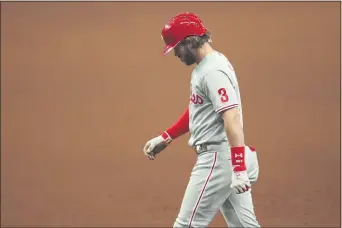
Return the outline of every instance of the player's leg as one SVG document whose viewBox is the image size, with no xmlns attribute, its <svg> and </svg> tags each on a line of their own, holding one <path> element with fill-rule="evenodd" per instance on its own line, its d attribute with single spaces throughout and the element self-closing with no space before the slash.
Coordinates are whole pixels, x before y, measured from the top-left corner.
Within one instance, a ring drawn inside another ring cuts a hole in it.
<svg viewBox="0 0 342 228">
<path fill-rule="evenodd" d="M 259 167 L 257 153 L 254 148 L 250 149 L 252 148 L 246 146 L 245 150 L 246 154 L 245 160 L 246 160 L 247 171 L 250 182 L 254 184 L 257 180 L 259 176 Z"/>
<path fill-rule="evenodd" d="M 260 227 L 257 220 L 254 212 L 254 208 L 252 199 L 251 188 L 248 192 L 241 194 L 236 194 L 234 191 L 223 204 L 221 208 L 221 212 L 229 228 L 230 227 Z M 259 174 L 259 167 L 258 163 L 257 154 L 254 150 L 249 149 L 251 148 L 246 147 L 246 162 L 248 173 L 249 178 L 252 183 L 254 183 L 257 181 Z"/>
<path fill-rule="evenodd" d="M 242 227 L 249 228 L 260 227 L 255 215 L 254 209 L 251 192 L 251 188 L 249 191 L 242 194 L 237 194 L 233 192 L 224 203 L 221 208 L 221 212 L 228 226 L 232 228 L 237 227 Z"/>
<path fill-rule="evenodd" d="M 208 152 L 198 155 L 197 163 L 196 163 L 192 171 L 189 183 L 185 192 L 184 196 L 178 216 L 173 226 L 174 227 L 207 227 L 219 210 L 225 200 L 233 190 L 228 186 L 231 178 L 231 172 L 226 162 L 230 162 L 227 157 L 228 153 L 212 152 Z"/>
</svg>

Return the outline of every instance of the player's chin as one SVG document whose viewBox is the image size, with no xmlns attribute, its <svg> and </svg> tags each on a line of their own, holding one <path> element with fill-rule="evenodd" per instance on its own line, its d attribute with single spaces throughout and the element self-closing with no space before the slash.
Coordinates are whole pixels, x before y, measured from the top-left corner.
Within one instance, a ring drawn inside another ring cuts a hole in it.
<svg viewBox="0 0 342 228">
<path fill-rule="evenodd" d="M 196 62 L 192 61 L 189 61 L 180 59 L 182 62 L 183 63 L 187 66 L 190 66 L 194 64 Z"/>
<path fill-rule="evenodd" d="M 183 57 L 178 56 L 179 60 L 183 63 L 188 66 L 192 65 L 196 62 L 191 59 L 185 58 L 181 58 Z"/>
<path fill-rule="evenodd" d="M 194 64 L 196 62 L 183 62 L 185 65 L 190 66 Z"/>
</svg>

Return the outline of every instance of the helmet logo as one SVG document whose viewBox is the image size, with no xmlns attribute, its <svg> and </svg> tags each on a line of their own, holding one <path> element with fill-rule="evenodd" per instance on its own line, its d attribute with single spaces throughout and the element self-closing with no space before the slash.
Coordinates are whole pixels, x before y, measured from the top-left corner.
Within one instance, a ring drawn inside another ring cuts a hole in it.
<svg viewBox="0 0 342 228">
<path fill-rule="evenodd" d="M 192 22 L 187 21 L 183 22 L 178 23 L 180 24 L 198 24 L 196 22 Z"/>
</svg>

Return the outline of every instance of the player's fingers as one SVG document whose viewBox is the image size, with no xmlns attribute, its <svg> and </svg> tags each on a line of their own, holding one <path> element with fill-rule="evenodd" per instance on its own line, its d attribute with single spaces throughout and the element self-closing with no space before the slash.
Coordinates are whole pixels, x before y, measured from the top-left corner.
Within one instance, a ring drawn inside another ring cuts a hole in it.
<svg viewBox="0 0 342 228">
<path fill-rule="evenodd" d="M 147 148 L 150 146 L 148 145 L 150 144 L 146 143 L 143 149 L 144 154 L 147 155 Z"/>
<path fill-rule="evenodd" d="M 237 186 L 233 184 L 232 184 L 229 186 L 233 189 L 235 189 L 233 190 L 237 193 L 239 193 L 239 191 L 238 186 Z"/>
<path fill-rule="evenodd" d="M 230 186 L 230 188 L 235 189 L 238 187 L 236 185 L 232 183 Z"/>
<path fill-rule="evenodd" d="M 143 149 L 145 155 L 149 155 L 148 154 L 150 151 L 150 147 L 151 143 L 149 140 L 145 145 Z"/>
<path fill-rule="evenodd" d="M 152 152 L 147 155 L 149 156 L 150 160 L 154 160 L 155 158 L 155 153 Z"/>
<path fill-rule="evenodd" d="M 238 195 L 239 194 L 249 191 L 247 190 L 249 190 L 249 186 L 247 185 L 242 185 L 244 186 L 240 186 L 239 191 Z"/>
<path fill-rule="evenodd" d="M 247 184 L 245 189 L 247 192 L 250 188 L 249 184 L 248 186 Z"/>
<path fill-rule="evenodd" d="M 149 144 L 149 145 L 146 150 L 147 153 L 150 154 L 151 154 L 156 145 L 154 145 L 156 144 L 152 142 L 150 143 Z"/>
<path fill-rule="evenodd" d="M 244 192 L 244 190 L 239 184 L 236 188 L 237 190 L 237 194 L 240 194 Z"/>
</svg>

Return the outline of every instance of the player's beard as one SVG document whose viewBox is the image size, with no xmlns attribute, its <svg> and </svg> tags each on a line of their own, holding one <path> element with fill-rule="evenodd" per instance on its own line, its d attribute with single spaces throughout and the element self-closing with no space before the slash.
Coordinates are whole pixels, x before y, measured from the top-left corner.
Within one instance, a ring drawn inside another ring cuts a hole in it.
<svg viewBox="0 0 342 228">
<path fill-rule="evenodd" d="M 184 57 L 182 59 L 183 63 L 184 63 L 188 66 L 192 65 L 192 64 L 196 63 L 196 58 L 195 49 L 192 48 L 188 46 L 186 46 L 186 51 Z"/>
</svg>

